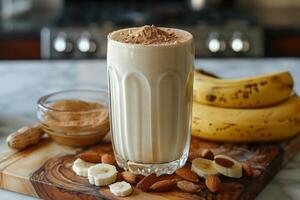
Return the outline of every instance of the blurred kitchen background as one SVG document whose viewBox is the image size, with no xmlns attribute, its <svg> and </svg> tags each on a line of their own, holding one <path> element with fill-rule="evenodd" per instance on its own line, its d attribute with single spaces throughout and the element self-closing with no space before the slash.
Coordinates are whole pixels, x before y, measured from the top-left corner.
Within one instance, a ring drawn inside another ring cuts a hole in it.
<svg viewBox="0 0 300 200">
<path fill-rule="evenodd" d="M 159 26 L 177 27 L 190 31 L 195 37 L 197 57 L 207 58 L 214 57 L 256 57 L 300 57 L 300 0 L 294 0 L 168 0 L 48 0 L 0 0 L 0 59 L 92 59 L 105 58 L 106 52 L 106 35 L 113 30 L 125 27 L 140 26 L 146 24 L 153 24 Z"/>
</svg>

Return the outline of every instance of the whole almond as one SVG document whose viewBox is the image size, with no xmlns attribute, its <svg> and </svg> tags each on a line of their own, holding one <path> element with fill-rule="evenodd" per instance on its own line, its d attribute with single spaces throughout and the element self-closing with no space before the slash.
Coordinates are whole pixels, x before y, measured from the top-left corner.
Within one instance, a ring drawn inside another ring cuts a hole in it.
<svg viewBox="0 0 300 200">
<path fill-rule="evenodd" d="M 122 178 L 127 182 L 131 184 L 136 184 L 137 182 L 137 175 L 133 173 L 127 171 L 123 171 L 125 172 L 122 172 Z"/>
<path fill-rule="evenodd" d="M 207 149 L 203 150 L 203 152 L 201 153 L 201 157 L 206 159 L 213 160 L 214 159 L 214 155 L 212 151 L 208 149 Z"/>
<path fill-rule="evenodd" d="M 175 173 L 182 178 L 189 181 L 194 182 L 199 182 L 199 179 L 197 174 L 193 172 L 188 168 L 187 167 L 184 167 L 177 169 Z"/>
<path fill-rule="evenodd" d="M 235 163 L 230 160 L 223 158 L 216 158 L 214 159 L 216 163 L 224 167 L 229 168 L 233 166 L 234 164 Z"/>
<path fill-rule="evenodd" d="M 253 171 L 251 167 L 247 164 L 245 163 L 240 164 L 242 165 L 243 175 L 248 177 L 253 176 Z"/>
<path fill-rule="evenodd" d="M 194 183 L 188 181 L 182 180 L 183 181 L 178 181 L 177 183 L 177 187 L 181 190 L 185 192 L 191 193 L 195 193 L 201 191 L 201 189 L 200 185 L 198 185 Z"/>
<path fill-rule="evenodd" d="M 96 152 L 84 152 L 82 153 L 81 153 L 77 156 L 81 159 L 87 162 L 94 163 L 100 163 L 101 161 L 101 154 L 100 154 Z"/>
<path fill-rule="evenodd" d="M 117 164 L 115 159 L 113 155 L 111 154 L 103 154 L 101 158 L 101 162 L 104 163 L 108 164 L 115 165 Z"/>
<path fill-rule="evenodd" d="M 159 177 L 155 176 L 157 175 L 153 173 L 145 177 L 140 181 L 137 183 L 136 187 L 143 191 L 148 191 L 151 185 L 152 185 L 159 180 Z"/>
<path fill-rule="evenodd" d="M 208 189 L 212 192 L 216 192 L 220 190 L 221 188 L 221 183 L 222 185 L 221 181 L 218 176 L 213 175 L 211 176 L 206 177 L 205 183 Z"/>
<path fill-rule="evenodd" d="M 176 184 L 176 180 L 172 179 L 169 179 L 165 180 L 159 181 L 155 183 L 153 185 L 152 184 L 150 188 L 152 191 L 161 192 L 168 191 L 172 189 Z"/>
</svg>

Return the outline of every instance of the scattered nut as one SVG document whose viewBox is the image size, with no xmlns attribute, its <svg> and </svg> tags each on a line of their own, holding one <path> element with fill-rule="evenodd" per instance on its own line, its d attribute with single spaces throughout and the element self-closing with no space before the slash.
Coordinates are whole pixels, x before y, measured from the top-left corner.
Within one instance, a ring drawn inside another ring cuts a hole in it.
<svg viewBox="0 0 300 200">
<path fill-rule="evenodd" d="M 150 189 L 153 191 L 159 192 L 168 191 L 172 189 L 176 184 L 176 180 L 172 179 L 169 179 L 165 180 L 159 181 L 155 183 L 152 185 L 151 185 Z"/>
<path fill-rule="evenodd" d="M 206 149 L 201 153 L 201 157 L 205 158 L 206 159 L 213 160 L 214 159 L 214 155 L 212 151 L 208 149 Z"/>
<path fill-rule="evenodd" d="M 40 140 L 44 133 L 44 132 L 40 124 L 37 125 L 32 127 L 24 127 L 15 132 L 10 134 L 7 138 L 6 142 L 9 147 L 13 149 L 22 150 L 29 146 L 37 144 Z"/>
<path fill-rule="evenodd" d="M 115 165 L 117 164 L 115 159 L 113 155 L 111 154 L 103 154 L 101 157 L 101 162 L 104 163 L 108 164 Z"/>
<path fill-rule="evenodd" d="M 214 175 L 212 176 L 208 176 L 205 181 L 205 183 L 208 189 L 212 192 L 216 192 L 220 190 L 222 182 L 221 184 L 221 181 L 218 176 L 214 176 Z"/>
<path fill-rule="evenodd" d="M 201 189 L 200 185 L 198 185 L 194 183 L 188 181 L 182 180 L 183 181 L 178 181 L 177 183 L 177 187 L 181 190 L 185 192 L 192 193 L 200 192 L 201 190 Z"/>
<path fill-rule="evenodd" d="M 247 164 L 245 163 L 240 164 L 242 165 L 243 175 L 249 177 L 253 176 L 253 171 L 251 167 Z"/>
<path fill-rule="evenodd" d="M 145 177 L 139 182 L 137 183 L 136 187 L 142 190 L 143 191 L 148 191 L 151 185 L 152 185 L 159 180 L 159 177 L 155 176 L 157 175 L 153 173 L 154 174 L 151 174 Z"/>
<path fill-rule="evenodd" d="M 81 153 L 77 156 L 81 159 L 87 162 L 94 163 L 100 163 L 101 161 L 101 154 L 100 154 L 96 152 L 84 152 L 82 153 Z"/>
<path fill-rule="evenodd" d="M 224 158 L 216 158 L 214 159 L 216 163 L 224 167 L 229 168 L 233 166 L 234 164 L 232 161 Z"/>
<path fill-rule="evenodd" d="M 177 169 L 175 173 L 182 178 L 189 181 L 194 182 L 199 182 L 199 179 L 197 174 L 186 167 L 182 167 L 182 168 Z"/>
<path fill-rule="evenodd" d="M 137 182 L 137 175 L 128 171 L 125 171 L 120 174 L 122 174 L 122 178 L 127 182 L 131 184 L 136 184 Z"/>
</svg>

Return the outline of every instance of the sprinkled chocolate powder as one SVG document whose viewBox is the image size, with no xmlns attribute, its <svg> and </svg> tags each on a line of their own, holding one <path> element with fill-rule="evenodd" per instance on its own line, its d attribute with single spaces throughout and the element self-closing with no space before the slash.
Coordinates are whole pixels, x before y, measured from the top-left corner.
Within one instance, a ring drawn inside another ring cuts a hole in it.
<svg viewBox="0 0 300 200">
<path fill-rule="evenodd" d="M 158 28 L 153 25 L 150 26 L 148 25 L 143 26 L 143 27 L 135 29 L 130 29 L 120 33 L 119 34 L 115 39 L 115 40 L 126 43 L 135 44 L 151 45 L 152 44 L 175 44 L 181 41 L 179 40 L 178 36 L 170 29 L 167 29 L 163 30 Z"/>
</svg>

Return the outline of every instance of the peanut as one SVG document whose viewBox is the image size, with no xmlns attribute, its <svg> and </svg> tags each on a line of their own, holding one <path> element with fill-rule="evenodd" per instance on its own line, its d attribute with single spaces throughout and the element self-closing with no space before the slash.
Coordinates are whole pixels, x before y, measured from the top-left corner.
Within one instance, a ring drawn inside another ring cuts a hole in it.
<svg viewBox="0 0 300 200">
<path fill-rule="evenodd" d="M 32 127 L 28 127 L 26 126 L 21 128 L 15 132 L 11 133 L 7 138 L 6 142 L 9 147 L 13 149 L 20 150 L 22 150 L 29 146 L 37 144 L 40 140 L 44 132 L 40 124 L 39 124 Z"/>
</svg>

